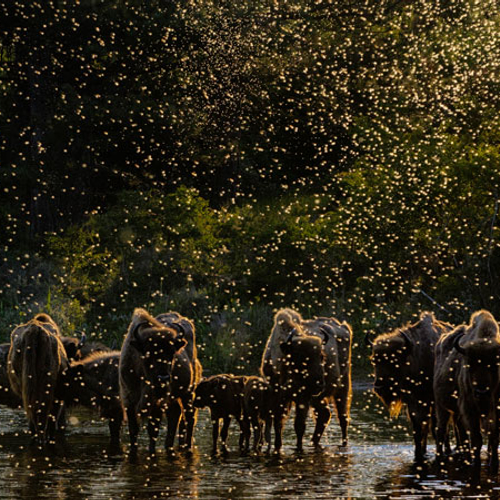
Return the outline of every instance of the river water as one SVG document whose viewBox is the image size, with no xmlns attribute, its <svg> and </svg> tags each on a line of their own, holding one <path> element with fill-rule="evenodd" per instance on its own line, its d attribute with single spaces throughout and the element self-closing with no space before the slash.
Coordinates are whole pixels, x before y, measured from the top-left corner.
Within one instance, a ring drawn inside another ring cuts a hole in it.
<svg viewBox="0 0 500 500">
<path fill-rule="evenodd" d="M 211 427 L 207 410 L 200 410 L 196 431 L 196 443 L 193 453 L 168 456 L 161 447 L 155 458 L 148 456 L 146 429 L 142 428 L 138 458 L 133 460 L 128 456 L 127 431 L 122 433 L 122 450 L 112 452 L 108 447 L 108 431 L 106 422 L 95 421 L 90 413 L 79 411 L 73 413 L 66 439 L 44 453 L 31 446 L 23 412 L 0 408 L 0 498 L 19 499 L 129 499 L 162 498 L 243 499 L 402 498 L 409 499 L 432 498 L 500 498 L 500 482 L 498 476 L 491 476 L 484 466 L 479 485 L 469 485 L 467 470 L 451 464 L 442 472 L 432 462 L 434 444 L 429 445 L 430 464 L 417 468 L 413 463 L 413 447 L 405 417 L 389 420 L 387 413 L 371 392 L 368 384 L 360 384 L 354 388 L 349 447 L 339 448 L 340 438 L 339 428 L 334 416 L 323 439 L 323 449 L 318 451 L 307 445 L 301 455 L 295 453 L 292 420 L 288 421 L 285 430 L 284 447 L 280 456 L 266 454 L 242 456 L 237 449 L 238 432 L 235 425 L 230 429 L 229 452 L 226 456 L 211 456 Z M 313 424 L 310 419 L 307 436 L 311 433 Z"/>
</svg>

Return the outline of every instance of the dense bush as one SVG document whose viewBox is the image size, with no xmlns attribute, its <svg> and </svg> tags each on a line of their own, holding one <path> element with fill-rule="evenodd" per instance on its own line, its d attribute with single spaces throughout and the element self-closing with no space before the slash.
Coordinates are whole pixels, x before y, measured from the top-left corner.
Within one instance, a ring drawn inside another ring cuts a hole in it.
<svg viewBox="0 0 500 500">
<path fill-rule="evenodd" d="M 421 309 L 432 309 L 440 318 L 461 323 L 479 306 L 500 314 L 498 219 L 500 192 L 500 10 L 497 2 L 429 1 L 303 2 L 217 2 L 61 1 L 56 3 L 0 2 L 0 145 L 2 173 L 0 292 L 0 324 L 4 340 L 13 326 L 38 310 L 49 310 L 67 332 L 82 328 L 119 345 L 134 307 L 143 306 L 155 313 L 174 308 L 196 321 L 206 363 L 214 369 L 255 370 L 277 307 L 294 306 L 304 315 L 329 314 L 352 322 L 357 342 L 368 332 L 379 332 L 415 318 Z"/>
</svg>

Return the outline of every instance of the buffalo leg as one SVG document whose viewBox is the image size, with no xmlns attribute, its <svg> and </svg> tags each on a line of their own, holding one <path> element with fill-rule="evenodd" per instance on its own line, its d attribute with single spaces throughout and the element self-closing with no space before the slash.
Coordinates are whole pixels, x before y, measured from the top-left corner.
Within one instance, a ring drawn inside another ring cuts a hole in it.
<svg viewBox="0 0 500 500">
<path fill-rule="evenodd" d="M 253 450 L 257 452 L 259 448 L 262 440 L 262 425 L 257 415 L 252 415 L 251 420 L 251 426 L 253 434 Z"/>
<path fill-rule="evenodd" d="M 475 469 L 480 467 L 481 458 L 480 457 L 482 445 L 482 437 L 479 425 L 479 422 L 475 422 L 470 430 L 470 439 L 473 456 L 473 465 Z"/>
<path fill-rule="evenodd" d="M 213 418 L 212 421 L 212 453 L 214 456 L 217 452 L 217 444 L 219 436 L 219 419 L 217 418 Z"/>
<path fill-rule="evenodd" d="M 118 411 L 115 415 L 110 418 L 108 424 L 110 432 L 110 441 L 112 446 L 119 446 L 120 442 L 120 434 L 122 422 L 122 418 L 121 411 L 119 414 Z"/>
<path fill-rule="evenodd" d="M 446 437 L 448 432 L 448 428 L 450 417 L 450 413 L 445 409 L 438 406 L 436 409 L 436 427 L 435 431 L 436 445 L 436 452 L 437 458 L 441 458 L 443 454 L 443 447 L 446 443 Z M 455 438 L 458 440 L 458 437 Z"/>
<path fill-rule="evenodd" d="M 48 421 L 50 416 L 47 410 L 45 405 L 41 405 L 39 410 L 37 412 L 35 423 L 36 427 L 37 439 L 39 445 L 42 445 L 46 443 L 47 435 Z"/>
<path fill-rule="evenodd" d="M 494 473 L 498 472 L 499 461 L 498 457 L 499 435 L 498 422 L 496 422 L 493 429 L 490 432 L 488 443 L 488 450 L 489 464 L 490 472 Z"/>
<path fill-rule="evenodd" d="M 282 436 L 284 420 L 284 414 L 280 411 L 275 414 L 274 418 L 275 440 L 275 451 L 279 453 L 281 449 L 282 445 Z"/>
<path fill-rule="evenodd" d="M 61 407 L 57 420 L 57 431 L 62 432 L 66 430 L 67 423 L 66 414 L 66 407 L 62 404 Z"/>
<path fill-rule="evenodd" d="M 250 420 L 245 416 L 239 420 L 240 429 L 239 446 L 240 450 L 248 451 L 249 447 L 250 438 L 251 432 Z"/>
<path fill-rule="evenodd" d="M 187 427 L 185 414 L 183 411 L 179 422 L 178 433 L 178 437 L 179 447 L 182 448 L 186 448 L 187 432 Z"/>
<path fill-rule="evenodd" d="M 52 444 L 55 443 L 56 432 L 58 428 L 58 424 L 60 417 L 64 410 L 64 406 L 60 401 L 55 401 L 53 407 L 51 411 L 47 417 L 47 441 Z"/>
<path fill-rule="evenodd" d="M 418 408 L 413 405 L 408 405 L 408 410 L 413 430 L 413 435 L 415 447 L 415 461 L 419 462 L 423 461 L 426 450 L 426 445 L 428 429 L 429 425 L 428 421 L 430 417 L 428 414 L 422 415 L 422 409 Z"/>
<path fill-rule="evenodd" d="M 306 425 L 306 421 L 309 410 L 309 405 L 305 404 L 296 403 L 296 412 L 294 424 L 294 428 L 296 433 L 297 441 L 297 449 L 299 452 L 303 450 L 303 438 L 305 431 Z"/>
<path fill-rule="evenodd" d="M 427 442 L 430 426 L 430 419 L 428 418 L 422 422 L 422 436 L 421 440 L 422 446 L 422 454 L 425 455 L 427 450 Z"/>
<path fill-rule="evenodd" d="M 348 442 L 348 431 L 350 411 L 351 400 L 351 396 L 350 391 L 344 391 L 344 392 L 340 394 L 335 397 L 335 406 L 337 413 L 338 418 L 341 431 L 342 441 L 342 446 L 347 446 Z"/>
<path fill-rule="evenodd" d="M 280 452 L 282 445 L 282 436 L 284 423 L 287 416 L 289 412 L 291 403 L 286 401 L 284 396 L 278 392 L 279 393 L 275 393 L 277 402 L 275 406 L 274 413 L 273 418 L 274 416 L 275 442 L 275 452 L 278 453 Z"/>
<path fill-rule="evenodd" d="M 156 443 L 159 433 L 161 424 L 161 420 L 162 414 L 160 409 L 156 408 L 150 413 L 148 420 L 147 428 L 149 437 L 149 453 L 154 455 L 156 448 Z"/>
<path fill-rule="evenodd" d="M 465 462 L 466 462 L 471 460 L 471 444 L 469 436 L 462 418 L 461 418 L 459 414 L 454 414 L 454 427 L 456 431 L 457 439 L 457 443 L 459 452 Z"/>
<path fill-rule="evenodd" d="M 194 427 L 196 423 L 197 415 L 197 409 L 194 407 L 192 397 L 188 398 L 184 398 L 182 402 L 184 411 L 182 421 L 183 422 L 182 431 L 180 428 L 179 435 L 179 441 L 181 446 L 191 450 L 193 438 Z"/>
<path fill-rule="evenodd" d="M 221 431 L 220 438 L 221 436 L 221 443 L 224 450 L 226 450 L 227 449 L 226 444 L 231 418 L 229 417 L 224 417 L 223 420 L 223 425 Z"/>
<path fill-rule="evenodd" d="M 127 418 L 128 422 L 130 443 L 131 449 L 132 454 L 137 451 L 137 439 L 139 431 L 139 424 L 136 412 L 131 406 L 126 409 Z"/>
<path fill-rule="evenodd" d="M 331 412 L 326 401 L 323 400 L 316 404 L 314 408 L 316 415 L 316 423 L 312 442 L 315 447 L 319 446 L 320 440 L 331 418 Z"/>
<path fill-rule="evenodd" d="M 265 440 L 269 447 L 271 446 L 271 434 L 272 420 L 272 416 L 268 416 L 265 420 L 265 424 L 264 433 Z"/>
<path fill-rule="evenodd" d="M 167 434 L 165 442 L 165 448 L 168 450 L 172 450 L 174 446 L 174 442 L 177 431 L 179 425 L 179 421 L 181 416 L 181 409 L 180 405 L 177 401 L 173 401 L 169 406 L 167 410 Z"/>
</svg>

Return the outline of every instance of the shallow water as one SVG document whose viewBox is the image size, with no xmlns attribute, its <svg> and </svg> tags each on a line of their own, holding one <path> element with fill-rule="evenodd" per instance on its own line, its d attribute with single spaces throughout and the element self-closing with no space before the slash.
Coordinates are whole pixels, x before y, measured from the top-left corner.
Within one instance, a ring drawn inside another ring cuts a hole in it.
<svg viewBox="0 0 500 500">
<path fill-rule="evenodd" d="M 93 420 L 88 412 L 75 412 L 66 439 L 47 452 L 39 452 L 31 446 L 23 412 L 0 408 L 0 498 L 32 499 L 36 498 L 79 499 L 93 498 L 126 499 L 159 498 L 247 499 L 394 498 L 416 499 L 421 498 L 500 498 L 500 482 L 498 476 L 489 476 L 484 466 L 479 487 L 468 485 L 468 472 L 451 464 L 443 474 L 431 463 L 424 468 L 414 467 L 412 442 L 406 421 L 403 417 L 391 421 L 366 384 L 357 386 L 354 391 L 349 447 L 339 448 L 340 432 L 334 416 L 323 440 L 323 450 L 317 451 L 308 445 L 300 456 L 294 450 L 294 437 L 291 419 L 287 423 L 282 455 L 259 455 L 241 456 L 237 449 L 237 427 L 231 427 L 229 443 L 230 449 L 227 456 L 210 456 L 211 432 L 207 410 L 200 411 L 196 432 L 196 444 L 192 455 L 178 453 L 170 457 L 161 448 L 154 459 L 147 454 L 147 440 L 145 427 L 141 432 L 140 449 L 137 459 L 131 460 L 128 455 L 127 432 L 122 433 L 122 451 L 111 453 L 108 447 L 107 423 Z M 432 443 L 429 450 L 431 458 L 435 448 Z M 308 427 L 309 437 L 312 430 L 312 419 Z"/>
</svg>

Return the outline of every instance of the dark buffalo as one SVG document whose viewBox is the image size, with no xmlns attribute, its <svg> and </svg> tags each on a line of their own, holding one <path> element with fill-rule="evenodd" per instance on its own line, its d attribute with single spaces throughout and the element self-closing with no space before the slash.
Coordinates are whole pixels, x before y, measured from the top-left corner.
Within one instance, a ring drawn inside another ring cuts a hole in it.
<svg viewBox="0 0 500 500">
<path fill-rule="evenodd" d="M 80 345 L 79 352 L 79 359 L 75 357 L 75 360 L 82 360 L 96 353 L 108 353 L 116 350 L 116 342 L 112 342 L 112 347 L 109 347 L 99 341 L 91 340 L 85 340 L 83 344 Z M 81 344 L 81 338 L 80 341 Z"/>
<path fill-rule="evenodd" d="M 272 423 L 272 394 L 270 385 L 262 377 L 250 376 L 246 380 L 244 390 L 244 406 L 243 411 L 246 422 L 244 428 L 247 433 L 251 429 L 253 433 L 253 450 L 256 451 L 260 450 L 264 440 L 270 445 L 270 435 Z M 247 443 L 250 436 L 246 436 Z"/>
<path fill-rule="evenodd" d="M 139 420 L 142 416 L 148 420 L 149 451 L 154 454 L 162 416 L 166 410 L 168 426 L 165 444 L 167 449 L 172 449 L 182 410 L 178 400 L 187 395 L 186 405 L 192 404 L 193 371 L 188 356 L 181 354 L 188 342 L 175 328 L 166 326 L 142 309 L 136 309 L 122 347 L 119 368 L 119 383 L 122 402 L 128 421 L 132 454 L 136 451 L 139 428 Z"/>
<path fill-rule="evenodd" d="M 53 333 L 52 328 L 48 328 L 46 323 L 31 320 L 27 323 L 18 327 L 12 332 L 7 364 L 9 380 L 13 391 L 21 398 L 27 415 L 31 432 L 40 445 L 52 440 L 62 408 L 62 402 L 56 396 L 56 391 L 61 375 L 68 365 L 68 360 L 59 335 Z"/>
<path fill-rule="evenodd" d="M 39 313 L 34 316 L 33 320 L 39 323 L 43 324 L 44 328 L 48 331 L 57 336 L 61 337 L 60 329 L 56 323 L 51 316 L 45 313 Z"/>
<path fill-rule="evenodd" d="M 434 367 L 434 350 L 440 336 L 452 329 L 451 325 L 436 320 L 431 313 L 423 313 L 419 321 L 397 329 L 390 333 L 379 335 L 373 342 L 369 342 L 372 348 L 371 360 L 375 370 L 374 391 L 389 409 L 392 415 L 398 415 L 405 403 L 413 428 L 413 434 L 415 446 L 415 459 L 419 461 L 423 460 L 426 450 L 428 432 L 432 427 L 432 422 L 434 411 L 433 383 Z"/>
<path fill-rule="evenodd" d="M 462 325 L 442 335 L 437 342 L 435 350 L 434 379 L 433 383 L 435 403 L 436 427 L 435 431 L 436 445 L 436 454 L 439 459 L 443 454 L 443 446 L 449 455 L 450 451 L 448 436 L 448 431 L 451 422 L 457 444 L 457 450 L 467 452 L 467 441 L 464 428 L 458 414 L 458 378 L 462 362 L 461 356 L 455 348 L 455 341 L 465 333 L 466 325 Z"/>
<path fill-rule="evenodd" d="M 458 416 L 463 427 L 473 454 L 473 465 L 479 469 L 482 443 L 482 430 L 488 435 L 489 465 L 495 473 L 498 469 L 499 419 L 500 375 L 500 339 L 498 323 L 489 311 L 481 310 L 472 315 L 469 325 L 457 335 L 454 341 L 454 347 L 459 357 L 458 390 Z"/>
<path fill-rule="evenodd" d="M 321 317 L 311 320 L 302 320 L 301 325 L 309 335 L 315 335 L 323 340 L 322 350 L 324 355 L 325 381 L 324 390 L 318 395 L 313 397 L 311 403 L 316 415 L 316 424 L 313 436 L 313 445 L 318 446 L 323 433 L 331 418 L 330 406 L 334 404 L 340 426 L 343 446 L 347 446 L 350 409 L 352 396 L 351 383 L 351 357 L 352 331 L 350 326 L 345 322 L 341 323 L 334 318 Z"/>
<path fill-rule="evenodd" d="M 236 376 L 229 374 L 214 375 L 200 381 L 195 390 L 195 407 L 200 408 L 209 407 L 212 424 L 212 452 L 214 455 L 217 451 L 217 444 L 219 436 L 219 421 L 223 419 L 223 424 L 220 436 L 223 451 L 227 451 L 226 444 L 230 423 L 232 417 L 236 419 L 240 427 L 240 439 L 239 441 L 240 449 L 248 448 L 248 442 L 249 438 L 247 429 L 245 427 L 245 421 L 243 417 L 244 392 L 246 377 L 242 376 Z"/>
<path fill-rule="evenodd" d="M 261 367 L 261 373 L 270 384 L 274 404 L 273 413 L 275 433 L 275 448 L 278 453 L 282 445 L 282 431 L 285 417 L 289 412 L 292 402 L 296 409 L 294 426 L 297 438 L 297 448 L 301 451 L 306 420 L 313 398 L 322 394 L 325 389 L 325 355 L 323 351 L 323 341 L 315 335 L 308 335 L 301 324 L 301 317 L 294 310 L 284 309 L 275 314 L 274 325 L 263 355 Z"/>
<path fill-rule="evenodd" d="M 66 351 L 68 359 L 77 361 L 81 360 L 95 352 L 108 352 L 112 350 L 99 341 L 88 341 L 85 332 L 76 332 L 81 335 L 78 337 L 62 336 L 59 328 L 53 319 L 47 313 L 39 313 L 33 319 L 44 324 L 45 328 L 52 332 L 54 334 L 60 336 L 62 342 Z"/>
<path fill-rule="evenodd" d="M 15 409 L 22 407 L 22 399 L 12 390 L 8 375 L 7 364 L 7 360 L 10 347 L 10 343 L 0 344 L 0 404 Z"/>
<path fill-rule="evenodd" d="M 118 445 L 120 437 L 120 431 L 123 418 L 123 410 L 119 393 L 119 379 L 118 372 L 120 357 L 120 351 L 113 351 L 109 352 L 97 352 L 80 361 L 74 362 L 63 372 L 60 383 L 60 397 L 67 407 L 82 406 L 99 411 L 100 417 L 109 419 L 109 426 L 112 445 Z"/>
<path fill-rule="evenodd" d="M 66 352 L 68 359 L 77 361 L 83 359 L 82 349 L 86 342 L 86 337 L 85 333 L 82 333 L 81 338 L 62 336 L 60 337 Z"/>
<path fill-rule="evenodd" d="M 164 325 L 174 329 L 187 342 L 184 348 L 175 354 L 172 369 L 171 395 L 168 406 L 168 412 L 173 418 L 169 422 L 173 422 L 176 415 L 181 414 L 181 418 L 179 426 L 179 445 L 188 449 L 192 447 L 193 434 L 197 416 L 197 410 L 194 405 L 194 391 L 202 376 L 202 366 L 198 358 L 194 324 L 188 319 L 175 312 L 159 314 L 155 319 Z"/>
</svg>

